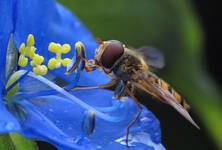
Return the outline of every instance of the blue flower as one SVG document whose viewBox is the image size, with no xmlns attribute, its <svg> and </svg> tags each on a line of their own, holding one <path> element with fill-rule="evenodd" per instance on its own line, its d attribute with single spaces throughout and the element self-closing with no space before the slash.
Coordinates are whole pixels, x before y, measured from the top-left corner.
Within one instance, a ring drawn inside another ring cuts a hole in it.
<svg viewBox="0 0 222 150">
<path fill-rule="evenodd" d="M 15 70 L 17 63 L 9 64 L 13 60 L 9 56 L 16 52 L 22 42 L 26 41 L 28 34 L 32 33 L 35 37 L 36 41 L 37 53 L 43 55 L 47 61 L 52 55 L 47 51 L 49 42 L 69 43 L 71 44 L 81 40 L 86 46 L 88 58 L 93 58 L 95 49 L 97 46 L 95 40 L 88 30 L 84 27 L 77 17 L 72 14 L 62 6 L 53 0 L 46 0 L 42 1 L 36 0 L 0 0 L 0 52 L 1 56 L 0 63 L 0 133 L 17 132 L 30 139 L 36 139 L 45 141 L 50 143 L 61 149 L 125 149 L 125 135 L 126 127 L 134 117 L 137 111 L 137 107 L 128 97 L 126 101 L 117 101 L 113 99 L 113 92 L 101 89 L 93 90 L 77 91 L 69 93 L 59 86 L 76 83 L 75 76 L 68 76 L 64 75 L 65 69 L 58 69 L 54 71 L 50 71 L 47 76 L 36 76 L 34 73 L 25 71 L 30 69 L 30 65 L 17 71 Z M 145 107 L 143 112 L 139 119 L 130 130 L 130 141 L 131 149 L 165 149 L 161 144 L 161 135 L 159 122 L 151 112 L 150 113 Z M 80 85 L 96 85 L 107 82 L 111 80 L 98 70 L 92 73 L 82 72 L 78 83 Z M 76 53 L 73 51 L 65 56 L 72 57 Z M 93 126 L 95 123 L 95 130 Z"/>
</svg>

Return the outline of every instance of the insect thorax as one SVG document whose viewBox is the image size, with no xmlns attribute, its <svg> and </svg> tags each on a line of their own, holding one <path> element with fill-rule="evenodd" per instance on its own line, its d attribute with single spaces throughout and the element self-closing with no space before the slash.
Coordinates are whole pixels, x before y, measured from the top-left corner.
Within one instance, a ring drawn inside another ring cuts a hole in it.
<svg viewBox="0 0 222 150">
<path fill-rule="evenodd" d="M 140 59 L 139 60 L 139 56 L 135 55 L 135 54 L 130 52 L 132 51 L 128 49 L 126 49 L 124 53 L 113 69 L 112 72 L 113 70 L 114 75 L 122 80 L 127 81 L 129 80 L 136 79 L 138 75 L 139 74 L 144 72 L 143 66 Z"/>
</svg>

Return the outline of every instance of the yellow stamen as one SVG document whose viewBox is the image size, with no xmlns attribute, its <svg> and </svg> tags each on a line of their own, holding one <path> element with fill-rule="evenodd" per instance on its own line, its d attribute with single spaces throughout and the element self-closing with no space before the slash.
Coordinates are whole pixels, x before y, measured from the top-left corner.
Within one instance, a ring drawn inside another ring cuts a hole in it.
<svg viewBox="0 0 222 150">
<path fill-rule="evenodd" d="M 31 47 L 32 46 L 35 44 L 35 40 L 33 35 L 31 34 L 29 34 L 27 40 L 27 46 Z"/>
<path fill-rule="evenodd" d="M 27 66 L 28 62 L 28 57 L 27 59 L 24 55 L 20 55 L 19 57 L 18 64 L 19 66 L 23 67 Z"/>
<path fill-rule="evenodd" d="M 48 47 L 49 51 L 56 54 L 56 56 L 55 57 L 50 59 L 48 62 L 48 68 L 51 70 L 58 68 L 60 68 L 62 64 L 65 67 L 69 64 L 71 63 L 71 59 L 67 58 L 62 59 L 62 54 L 67 54 L 71 49 L 70 45 L 69 44 L 65 44 L 61 45 L 58 43 L 51 42 Z"/>
<path fill-rule="evenodd" d="M 33 67 L 33 72 L 37 75 L 43 75 L 47 74 L 48 70 L 48 68 L 44 65 L 39 65 L 35 67 Z"/>
<path fill-rule="evenodd" d="M 32 62 L 31 60 L 31 64 L 33 67 L 33 72 L 37 75 L 43 75 L 47 74 L 48 70 L 48 68 L 44 65 L 42 65 L 43 61 L 44 61 L 44 57 L 37 54 L 35 54 L 35 57 L 34 55 Z"/>
<path fill-rule="evenodd" d="M 34 57 L 36 48 L 34 46 L 35 42 L 34 37 L 32 34 L 29 34 L 27 39 L 26 46 L 25 43 L 23 43 L 21 44 L 19 49 L 20 55 L 18 62 L 18 65 L 22 67 L 23 67 L 27 66 L 28 62 L 28 58 L 32 59 Z"/>
<path fill-rule="evenodd" d="M 67 58 L 66 58 L 62 60 L 62 64 L 65 68 L 66 67 L 73 61 L 71 59 Z"/>
<path fill-rule="evenodd" d="M 80 54 L 82 50 L 83 44 L 82 42 L 78 41 L 77 43 L 76 41 L 75 47 L 79 54 Z"/>
</svg>

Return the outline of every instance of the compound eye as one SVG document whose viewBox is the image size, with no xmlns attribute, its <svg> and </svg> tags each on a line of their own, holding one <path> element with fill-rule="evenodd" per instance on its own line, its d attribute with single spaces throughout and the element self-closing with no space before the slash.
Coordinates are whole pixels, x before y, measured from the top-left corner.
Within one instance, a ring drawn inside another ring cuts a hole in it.
<svg viewBox="0 0 222 150">
<path fill-rule="evenodd" d="M 113 40 L 111 41 L 110 42 L 105 49 L 101 57 L 101 62 L 104 67 L 109 69 L 110 68 L 114 65 L 117 60 L 121 57 L 124 52 L 124 48 L 122 43 L 118 41 Z"/>
</svg>

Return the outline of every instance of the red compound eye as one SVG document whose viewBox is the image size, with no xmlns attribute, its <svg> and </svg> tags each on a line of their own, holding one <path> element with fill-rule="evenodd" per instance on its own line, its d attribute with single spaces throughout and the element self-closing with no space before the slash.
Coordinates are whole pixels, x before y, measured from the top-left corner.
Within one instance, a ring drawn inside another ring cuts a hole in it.
<svg viewBox="0 0 222 150">
<path fill-rule="evenodd" d="M 101 57 L 101 61 L 102 65 L 106 68 L 111 68 L 114 64 L 122 55 L 124 51 L 124 48 L 122 43 L 118 41 L 114 40 L 110 41 L 110 42 L 105 49 Z"/>
</svg>

